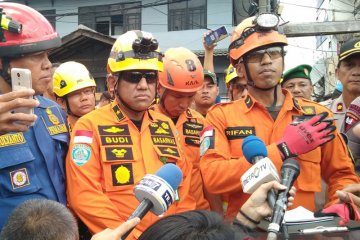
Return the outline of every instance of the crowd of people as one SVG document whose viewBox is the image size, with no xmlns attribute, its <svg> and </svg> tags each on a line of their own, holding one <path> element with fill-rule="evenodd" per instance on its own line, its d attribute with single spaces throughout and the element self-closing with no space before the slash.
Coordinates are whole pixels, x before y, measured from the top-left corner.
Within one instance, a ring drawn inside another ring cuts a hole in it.
<svg viewBox="0 0 360 240">
<path fill-rule="evenodd" d="M 339 202 L 353 202 L 360 208 L 359 149 L 360 137 L 360 39 L 351 39 L 341 46 L 336 74 L 343 87 L 341 96 L 319 104 L 311 100 L 313 90 L 310 76 L 311 66 L 304 64 L 284 72 L 287 38 L 276 26 L 263 28 L 256 17 L 247 18 L 234 28 L 229 47 L 230 66 L 225 70 L 224 78 L 230 101 L 216 104 L 219 80 L 215 74 L 213 54 L 216 44 L 209 46 L 204 43 L 205 56 L 203 65 L 193 52 L 183 47 L 171 48 L 162 53 L 158 42 L 150 32 L 131 30 L 119 36 L 113 45 L 106 66 L 108 91 L 103 94 L 101 103 L 96 106 L 96 83 L 88 69 L 81 63 L 70 61 L 53 66 L 48 57 L 49 51 L 61 45 L 60 38 L 46 18 L 34 9 L 17 3 L 0 2 L 0 7 L 7 16 L 22 25 L 22 30 L 16 33 L 0 28 L 3 39 L 0 43 L 0 165 L 0 239 L 91 239 L 95 240 L 118 239 L 131 229 L 128 239 L 241 239 L 251 235 L 261 219 L 272 215 L 272 210 L 267 201 L 267 192 L 273 189 L 280 191 L 286 187 L 275 181 L 262 184 L 253 194 L 244 193 L 240 178 L 252 166 L 242 151 L 241 146 L 246 136 L 257 135 L 264 143 L 269 156 L 279 173 L 284 160 L 294 157 L 299 163 L 302 171 L 288 195 L 289 207 L 302 206 L 312 211 L 321 210 Z M 184 178 L 175 193 L 174 202 L 161 218 L 150 212 L 142 218 L 127 220 L 139 203 L 132 190 L 148 174 L 153 174 L 166 163 L 176 164 L 181 170 Z M 12 91 L 10 74 L 13 67 L 30 69 L 32 76 L 32 89 Z M 13 112 L 19 107 L 35 109 L 33 114 Z M 323 204 L 317 205 L 316 194 L 324 192 Z"/>
</svg>

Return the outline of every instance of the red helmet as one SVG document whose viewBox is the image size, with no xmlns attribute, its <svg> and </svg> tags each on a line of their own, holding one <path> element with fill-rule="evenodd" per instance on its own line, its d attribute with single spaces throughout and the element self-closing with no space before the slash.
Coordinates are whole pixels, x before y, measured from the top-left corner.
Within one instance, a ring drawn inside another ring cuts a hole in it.
<svg viewBox="0 0 360 240">
<path fill-rule="evenodd" d="M 3 39 L 0 40 L 0 57 L 15 57 L 30 53 L 38 52 L 57 47 L 61 45 L 61 40 L 58 34 L 54 30 L 52 26 L 44 16 L 35 10 L 25 5 L 7 2 L 0 2 L 0 10 L 2 13 L 0 30 L 3 35 Z"/>
</svg>

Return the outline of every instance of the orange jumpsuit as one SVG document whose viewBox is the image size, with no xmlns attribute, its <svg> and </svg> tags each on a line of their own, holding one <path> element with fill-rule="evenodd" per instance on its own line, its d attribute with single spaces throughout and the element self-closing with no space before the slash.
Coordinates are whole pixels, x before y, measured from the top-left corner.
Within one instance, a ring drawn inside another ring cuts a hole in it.
<svg viewBox="0 0 360 240">
<path fill-rule="evenodd" d="M 147 173 L 153 174 L 166 162 L 176 163 L 183 172 L 183 180 L 179 188 L 179 201 L 173 203 L 165 215 L 195 209 L 195 200 L 188 194 L 191 180 L 191 165 L 186 162 L 179 147 L 177 132 L 171 120 L 162 114 L 149 110 L 144 115 L 140 132 L 130 119 L 123 113 L 116 103 L 112 103 L 102 108 L 96 109 L 78 120 L 73 130 L 70 146 L 66 161 L 67 189 L 69 206 L 89 228 L 91 232 L 96 233 L 106 228 L 115 228 L 125 221 L 139 204 L 132 190 Z M 159 217 L 149 212 L 136 227 L 127 239 L 137 239 L 146 228 L 156 221 Z M 78 136 L 79 132 L 86 132 L 87 137 Z"/>
<path fill-rule="evenodd" d="M 201 114 L 191 109 L 189 109 L 182 113 L 177 120 L 176 127 L 179 133 L 180 140 L 180 144 L 185 154 L 186 159 L 192 163 L 193 170 L 192 171 L 192 175 L 190 193 L 196 200 L 196 209 L 210 210 L 209 203 L 204 196 L 203 186 L 203 182 L 201 174 L 199 165 L 200 161 L 200 153 L 199 148 L 200 144 L 199 135 L 200 132 L 203 128 L 205 119 Z M 152 107 L 155 111 L 162 112 L 158 104 Z"/>
<path fill-rule="evenodd" d="M 249 95 L 244 99 L 228 103 L 216 105 L 210 109 L 206 117 L 207 122 L 214 127 L 210 144 L 201 160 L 200 165 L 205 185 L 210 193 L 223 194 L 229 194 L 229 204 L 226 215 L 229 219 L 234 217 L 244 202 L 248 199 L 249 195 L 242 192 L 240 178 L 251 166 L 243 155 L 241 146 L 244 138 L 249 135 L 256 135 L 267 145 L 268 157 L 273 161 L 279 173 L 282 165 L 282 160 L 276 142 L 282 138 L 285 129 L 292 121 L 293 116 L 317 114 L 326 111 L 332 116 L 329 110 L 317 103 L 303 99 L 293 99 L 290 93 L 284 90 L 285 100 L 277 117 L 274 121 L 266 108 Z M 328 185 L 328 204 L 338 200 L 334 192 L 349 184 L 359 183 L 359 179 L 355 174 L 353 164 L 347 153 L 346 146 L 337 130 L 335 139 L 305 154 L 300 155 L 296 158 L 300 164 L 300 174 L 295 183 L 297 190 L 293 208 L 301 205 L 310 210 L 315 211 L 314 193 L 321 191 L 321 177 Z"/>
</svg>

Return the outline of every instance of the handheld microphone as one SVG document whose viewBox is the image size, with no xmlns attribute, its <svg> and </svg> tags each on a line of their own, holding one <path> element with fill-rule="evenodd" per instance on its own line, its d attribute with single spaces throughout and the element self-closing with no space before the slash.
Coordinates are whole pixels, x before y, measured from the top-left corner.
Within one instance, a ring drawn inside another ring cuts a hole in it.
<svg viewBox="0 0 360 240">
<path fill-rule="evenodd" d="M 268 155 L 266 147 L 264 143 L 261 139 L 256 136 L 251 135 L 245 138 L 242 144 L 242 148 L 243 154 L 249 163 L 254 164 L 251 168 L 245 172 L 241 178 L 242 187 L 245 193 L 253 193 L 258 187 L 264 183 L 275 180 L 279 182 L 280 180 L 276 169 L 274 165 L 271 160 L 267 157 Z M 276 195 L 273 189 L 268 192 L 267 196 L 270 207 L 273 208 L 275 204 Z"/>
<path fill-rule="evenodd" d="M 287 187 L 285 190 L 279 191 L 275 204 L 271 220 L 271 222 L 268 227 L 268 239 L 276 239 L 276 235 L 279 231 L 282 224 L 285 213 L 287 209 L 288 198 L 288 194 L 290 190 L 298 176 L 300 172 L 300 166 L 297 160 L 293 159 L 288 159 L 284 161 L 281 170 L 281 177 L 282 179 L 281 184 Z"/>
<path fill-rule="evenodd" d="M 170 206 L 175 200 L 175 192 L 180 184 L 183 176 L 181 171 L 179 167 L 174 164 L 165 164 L 154 174 L 147 174 L 134 189 L 135 196 L 140 203 L 139 205 L 133 212 L 129 217 L 128 220 L 137 217 L 141 219 L 150 211 L 156 215 L 160 215 L 167 211 Z M 122 238 L 125 240 L 132 230 L 131 228 L 127 233 L 124 234 Z"/>
</svg>

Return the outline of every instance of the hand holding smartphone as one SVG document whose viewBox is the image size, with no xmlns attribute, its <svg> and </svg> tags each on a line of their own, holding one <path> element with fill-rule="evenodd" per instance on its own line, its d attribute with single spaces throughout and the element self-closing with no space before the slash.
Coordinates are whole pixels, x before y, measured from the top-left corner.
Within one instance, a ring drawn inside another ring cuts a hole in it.
<svg viewBox="0 0 360 240">
<path fill-rule="evenodd" d="M 17 68 L 13 68 L 11 69 L 11 73 L 12 91 L 16 91 L 24 89 L 31 89 L 32 87 L 32 82 L 31 71 L 28 69 Z M 33 114 L 34 112 L 33 108 L 29 108 L 21 107 L 22 108 L 17 108 L 13 110 L 16 113 L 18 113 Z M 27 98 L 31 100 L 32 97 Z"/>
<path fill-rule="evenodd" d="M 215 30 L 210 31 L 204 38 L 205 42 L 207 46 L 211 46 L 218 42 L 219 41 L 227 37 L 228 35 L 228 34 L 227 30 L 225 26 L 221 26 L 221 27 Z"/>
</svg>

